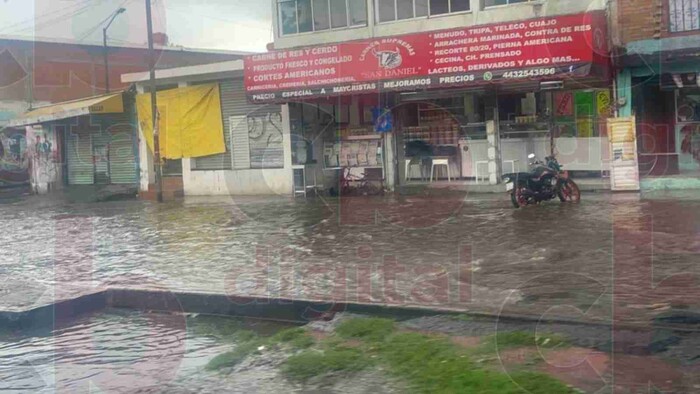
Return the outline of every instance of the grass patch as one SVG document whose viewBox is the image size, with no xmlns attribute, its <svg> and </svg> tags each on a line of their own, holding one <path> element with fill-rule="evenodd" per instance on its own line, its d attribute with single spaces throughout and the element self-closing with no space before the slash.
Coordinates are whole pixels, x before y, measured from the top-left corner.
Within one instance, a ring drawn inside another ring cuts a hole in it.
<svg viewBox="0 0 700 394">
<path fill-rule="evenodd" d="M 499 348 L 499 349 L 519 347 L 530 347 L 551 348 L 564 347 L 569 346 L 568 340 L 563 336 L 556 334 L 544 334 L 537 336 L 533 333 L 524 331 L 509 331 L 502 332 L 486 337 L 483 344 L 486 348 L 493 349 Z"/>
<path fill-rule="evenodd" d="M 379 318 L 355 318 L 341 323 L 336 329 L 336 334 L 345 339 L 360 339 L 372 342 L 378 342 L 383 340 L 393 332 L 394 328 L 394 321 L 389 319 Z"/>
<path fill-rule="evenodd" d="M 300 327 L 296 327 L 283 330 L 272 336 L 268 342 L 270 345 L 279 344 L 287 344 L 296 349 L 304 349 L 312 346 L 315 342 L 314 338 L 310 335 L 306 329 Z"/>
<path fill-rule="evenodd" d="M 571 389 L 557 380 L 547 375 L 530 372 L 517 374 L 510 376 L 500 373 L 477 368 L 466 354 L 458 352 L 446 338 L 431 337 L 415 333 L 401 333 L 393 336 L 383 345 L 381 353 L 382 357 L 396 374 L 405 378 L 416 392 L 425 393 L 441 392 L 454 393 L 468 392 L 489 393 L 523 393 L 523 389 L 531 393 L 572 393 Z"/>
<path fill-rule="evenodd" d="M 396 332 L 394 320 L 379 318 L 356 318 L 341 323 L 336 329 L 335 334 L 317 343 L 305 328 L 297 327 L 283 330 L 268 338 L 260 338 L 253 334 L 231 351 L 217 356 L 207 365 L 207 369 L 214 370 L 233 367 L 251 355 L 257 353 L 260 346 L 303 349 L 285 360 L 280 371 L 290 380 L 305 383 L 311 378 L 340 373 L 350 374 L 379 363 L 407 383 L 411 391 L 419 393 L 460 393 L 464 392 L 510 394 L 518 393 L 547 394 L 572 393 L 572 389 L 550 376 L 537 372 L 523 371 L 507 374 L 485 367 L 474 357 L 485 352 L 495 352 L 496 348 L 530 347 L 535 346 L 550 348 L 567 345 L 566 339 L 560 335 L 549 334 L 538 336 L 524 331 L 504 332 L 485 338 L 477 349 L 462 349 L 452 343 L 449 337 L 428 335 L 412 332 Z"/>
<path fill-rule="evenodd" d="M 304 329 L 299 327 L 295 327 L 280 331 L 271 337 L 263 338 L 251 331 L 247 330 L 239 330 L 229 335 L 230 338 L 234 338 L 237 342 L 236 346 L 233 350 L 221 354 L 213 358 L 206 366 L 206 370 L 216 370 L 233 367 L 241 362 L 250 355 L 260 353 L 259 348 L 286 346 L 296 349 L 305 349 L 311 347 L 315 342 L 314 338 Z"/>
<path fill-rule="evenodd" d="M 293 380 L 303 382 L 313 377 L 327 374 L 333 372 L 355 372 L 363 369 L 369 365 L 363 353 L 360 349 L 340 347 L 334 347 L 322 350 L 307 350 L 292 356 L 286 361 L 283 367 L 283 373 L 289 378 Z"/>
<path fill-rule="evenodd" d="M 453 315 L 449 315 L 449 318 L 456 321 L 469 322 L 471 322 L 475 319 L 471 316 L 466 314 L 455 314 Z"/>
</svg>

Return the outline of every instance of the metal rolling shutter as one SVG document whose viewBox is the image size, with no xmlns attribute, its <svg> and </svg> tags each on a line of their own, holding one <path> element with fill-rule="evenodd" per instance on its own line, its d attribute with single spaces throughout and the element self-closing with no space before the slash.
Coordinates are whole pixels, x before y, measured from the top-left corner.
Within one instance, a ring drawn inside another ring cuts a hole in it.
<svg viewBox="0 0 700 394">
<path fill-rule="evenodd" d="M 136 132 L 136 126 L 133 122 L 134 117 L 129 111 L 122 114 L 115 114 L 95 116 L 104 131 L 103 135 L 109 139 L 109 153 L 110 175 L 112 184 L 134 184 L 138 183 L 138 172 L 137 161 L 135 152 L 136 148 L 134 140 Z"/>
<path fill-rule="evenodd" d="M 250 146 L 249 143 L 248 129 L 246 120 L 246 116 L 232 116 L 228 122 L 232 128 L 230 134 L 232 135 L 233 143 L 233 165 L 234 169 L 247 169 L 251 168 Z"/>
<path fill-rule="evenodd" d="M 249 103 L 246 97 L 242 78 L 219 81 L 221 99 L 222 115 L 224 126 L 225 140 L 227 148 L 227 153 L 218 155 L 193 159 L 194 169 L 200 170 L 205 169 L 216 170 L 229 169 L 233 168 L 232 161 L 231 152 L 236 150 L 232 145 L 231 126 L 230 118 L 236 116 L 245 116 L 256 113 L 280 112 L 282 108 L 278 105 L 262 105 Z M 210 82 L 201 82 L 204 83 L 212 83 Z"/>
<path fill-rule="evenodd" d="M 106 132 L 99 132 L 91 134 L 94 171 L 94 175 L 93 182 L 96 184 L 107 184 L 111 183 L 110 178 L 109 147 L 111 140 L 111 136 Z M 106 155 L 107 157 L 99 156 L 102 154 Z"/>
<path fill-rule="evenodd" d="M 70 131 L 66 133 L 66 156 L 68 176 L 68 181 L 69 185 L 90 185 L 94 183 L 94 169 L 92 147 L 92 139 L 90 134 L 86 132 L 76 133 Z"/>
<path fill-rule="evenodd" d="M 111 139 L 109 147 L 110 168 L 111 176 L 111 183 L 116 184 L 134 184 L 138 183 L 138 177 L 135 151 L 133 136 L 133 129 L 129 126 L 121 126 L 110 129 Z"/>
</svg>

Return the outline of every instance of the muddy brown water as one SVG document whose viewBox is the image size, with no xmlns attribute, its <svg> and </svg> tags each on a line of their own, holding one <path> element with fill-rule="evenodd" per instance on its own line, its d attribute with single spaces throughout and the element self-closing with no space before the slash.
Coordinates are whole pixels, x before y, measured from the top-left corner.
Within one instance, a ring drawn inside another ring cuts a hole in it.
<svg viewBox="0 0 700 394">
<path fill-rule="evenodd" d="M 526 315 L 534 317 L 563 316 L 581 320 L 647 322 L 675 311 L 694 312 L 700 306 L 698 254 L 700 250 L 700 198 L 694 193 L 643 198 L 635 194 L 584 194 L 581 204 L 548 203 L 515 211 L 506 196 L 468 196 L 457 193 L 370 198 L 293 200 L 281 197 L 197 198 L 163 204 L 133 201 L 80 204 L 47 198 L 29 198 L 0 204 L 0 309 L 23 309 L 105 286 L 152 288 L 337 301 L 383 303 Z M 140 325 L 138 316 L 107 316 L 47 335 L 8 340 L 0 344 L 0 371 L 16 390 L 32 390 L 37 373 L 41 387 L 77 387 L 96 373 L 112 383 L 124 375 L 154 381 L 176 367 L 150 359 L 149 354 L 161 355 L 187 347 L 176 369 L 197 368 L 221 348 L 208 340 L 180 338 L 165 325 Z M 98 332 L 96 343 L 85 349 L 72 332 Z M 72 358 L 68 371 L 50 370 L 62 356 Z M 138 342 L 140 332 L 155 327 L 163 332 Z M 93 366 L 102 358 L 111 366 L 104 372 Z M 49 350 L 55 345 L 70 350 L 61 354 Z M 144 369 L 135 369 L 136 360 L 146 360 Z M 135 337 L 140 346 L 128 345 Z"/>
<path fill-rule="evenodd" d="M 700 249 L 700 201 L 695 194 L 645 199 L 635 195 L 586 194 L 579 205 L 554 202 L 518 210 L 511 208 L 506 196 L 477 197 L 453 194 L 365 198 L 292 200 L 284 198 L 200 198 L 160 205 L 137 201 L 76 204 L 45 198 L 32 198 L 0 205 L 2 247 L 0 251 L 0 307 L 25 307 L 65 297 L 103 285 L 144 287 L 311 299 L 405 304 L 498 312 L 503 309 L 516 313 L 540 315 L 545 313 L 597 319 L 611 319 L 613 301 L 618 310 L 639 318 L 676 306 L 695 308 L 700 298 L 694 281 L 700 268 L 697 262 Z"/>
</svg>

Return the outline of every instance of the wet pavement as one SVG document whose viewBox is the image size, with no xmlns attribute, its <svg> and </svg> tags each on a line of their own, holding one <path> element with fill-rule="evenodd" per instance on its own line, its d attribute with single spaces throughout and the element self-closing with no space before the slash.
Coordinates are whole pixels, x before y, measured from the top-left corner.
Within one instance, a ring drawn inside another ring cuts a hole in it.
<svg viewBox="0 0 700 394">
<path fill-rule="evenodd" d="M 281 198 L 198 198 L 163 204 L 131 201 L 78 204 L 47 198 L 32 197 L 1 203 L 0 304 L 4 310 L 30 307 L 107 286 L 152 288 L 334 301 L 410 305 L 481 312 L 605 321 L 636 321 L 644 321 L 677 310 L 692 312 L 699 306 L 700 199 L 692 194 L 640 198 L 637 194 L 585 194 L 582 203 L 574 205 L 554 202 L 518 210 L 511 208 L 507 196 L 466 196 L 458 192 L 427 194 L 403 196 L 296 200 Z"/>
</svg>

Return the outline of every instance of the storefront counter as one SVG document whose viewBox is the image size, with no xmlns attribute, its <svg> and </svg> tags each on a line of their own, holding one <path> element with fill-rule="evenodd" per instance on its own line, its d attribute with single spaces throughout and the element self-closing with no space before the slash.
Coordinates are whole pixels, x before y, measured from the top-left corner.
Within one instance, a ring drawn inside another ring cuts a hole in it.
<svg viewBox="0 0 700 394">
<path fill-rule="evenodd" d="M 563 137 L 555 139 L 555 145 L 559 162 L 568 170 L 579 171 L 609 171 L 610 158 L 608 139 L 604 137 L 578 138 L 567 138 Z M 514 138 L 501 140 L 501 155 L 503 162 L 503 172 L 524 172 L 529 170 L 528 155 L 533 152 L 540 161 L 551 153 L 549 137 L 535 137 L 533 138 Z M 477 174 L 477 165 L 488 161 L 487 149 L 488 145 L 486 140 L 472 140 L 464 142 L 464 146 L 469 149 L 462 148 L 461 169 L 461 177 L 466 178 L 475 178 Z M 483 165 L 478 172 L 484 172 Z"/>
</svg>

